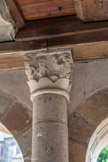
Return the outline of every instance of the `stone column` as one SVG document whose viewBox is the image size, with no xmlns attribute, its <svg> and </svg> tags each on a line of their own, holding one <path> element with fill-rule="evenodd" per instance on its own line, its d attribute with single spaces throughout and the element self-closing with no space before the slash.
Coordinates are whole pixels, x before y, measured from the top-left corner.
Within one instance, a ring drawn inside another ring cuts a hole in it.
<svg viewBox="0 0 108 162">
<path fill-rule="evenodd" d="M 25 54 L 25 66 L 26 72 L 28 79 L 28 84 L 30 88 L 31 93 L 31 97 L 33 104 L 33 130 L 32 151 L 32 162 L 68 162 L 68 136 L 67 113 L 67 103 L 69 100 L 69 92 L 71 88 L 72 83 L 73 65 L 72 54 L 70 49 L 65 49 L 63 50 L 59 50 L 39 52 L 30 52 Z"/>
</svg>

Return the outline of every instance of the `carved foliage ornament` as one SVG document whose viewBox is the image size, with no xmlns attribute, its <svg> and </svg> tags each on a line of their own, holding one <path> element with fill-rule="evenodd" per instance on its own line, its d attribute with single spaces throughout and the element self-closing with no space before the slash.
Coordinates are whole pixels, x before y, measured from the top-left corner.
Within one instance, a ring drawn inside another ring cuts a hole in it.
<svg viewBox="0 0 108 162">
<path fill-rule="evenodd" d="M 55 88 L 62 89 L 68 91 L 69 91 L 72 83 L 73 65 L 72 55 L 70 50 L 65 50 L 67 51 L 58 52 L 60 51 L 45 53 L 29 53 L 25 55 L 25 68 L 28 79 L 28 83 L 30 87 L 31 92 L 42 89 L 43 88 Z"/>
</svg>

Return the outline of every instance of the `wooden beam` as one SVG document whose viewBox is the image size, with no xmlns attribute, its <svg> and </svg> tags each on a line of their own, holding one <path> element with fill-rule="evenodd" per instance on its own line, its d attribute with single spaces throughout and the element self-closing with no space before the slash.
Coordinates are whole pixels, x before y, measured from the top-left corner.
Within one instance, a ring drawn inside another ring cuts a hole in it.
<svg viewBox="0 0 108 162">
<path fill-rule="evenodd" d="M 25 45 L 24 44 L 23 46 L 23 42 L 20 42 L 22 45 L 20 47 L 19 42 L 16 43 L 11 43 L 13 42 L 7 43 L 0 44 L 0 68 L 1 70 L 5 69 L 9 69 L 24 68 L 24 62 L 23 55 L 20 54 L 20 51 L 29 50 L 39 50 L 34 45 L 38 45 L 41 43 L 36 43 L 37 41 L 31 43 L 30 43 L 30 41 L 27 45 L 24 41 Z M 77 44 L 71 44 L 70 48 L 72 48 L 72 52 L 74 60 L 75 61 L 85 61 L 97 59 L 107 59 L 108 57 L 108 41 L 102 41 L 98 42 L 87 43 Z M 40 49 L 45 49 L 46 46 L 43 41 L 43 44 Z M 48 48 L 48 50 L 52 49 L 53 48 Z M 62 47 L 67 47 L 65 46 L 64 46 Z M 31 44 L 33 45 L 29 45 Z M 26 46 L 28 45 L 28 47 Z M 9 51 L 8 49 L 9 47 Z"/>
<path fill-rule="evenodd" d="M 23 51 L 39 50 L 43 49 L 47 49 L 47 43 L 44 39 L 43 41 L 36 41 L 22 42 L 12 42 L 4 43 L 0 43 L 0 54 L 4 54 L 2 53 L 6 54 L 7 52 L 7 54 L 11 53 L 15 53 L 18 52 L 16 53 Z"/>
<path fill-rule="evenodd" d="M 81 19 L 86 22 L 93 21 L 108 20 L 108 13 L 107 15 L 108 7 L 108 1 L 106 0 L 74 0 L 75 6 L 77 17 Z"/>
<path fill-rule="evenodd" d="M 25 26 L 25 22 L 21 14 L 21 13 L 18 8 L 14 0 L 8 0 L 7 2 L 10 8 L 11 13 L 13 18 L 14 18 L 14 20 L 20 29 L 21 28 L 24 26 Z"/>
<path fill-rule="evenodd" d="M 74 45 L 72 48 L 73 53 L 73 57 L 75 61 L 84 61 L 88 60 L 103 59 L 107 59 L 108 57 L 108 41 L 104 41 L 100 42 L 97 42 L 84 44 Z"/>
<path fill-rule="evenodd" d="M 50 18 L 54 17 L 58 17 L 62 16 L 71 15 L 75 14 L 74 3 L 73 5 L 73 0 L 16 0 L 17 3 L 20 8 L 21 11 L 26 21 L 33 20 Z"/>
<path fill-rule="evenodd" d="M 4 43 L 0 43 L 0 69 L 2 70 L 9 69 L 24 68 L 24 59 L 22 54 L 21 56 L 20 52 L 26 51 L 37 50 L 42 50 L 40 49 L 44 50 L 47 49 L 47 45 L 46 41 L 32 41 L 28 42 L 16 42 L 18 43 L 14 42 Z"/>
<path fill-rule="evenodd" d="M 89 31 L 78 32 L 73 35 L 60 37 L 56 38 L 54 38 L 48 39 L 48 46 L 49 50 L 51 48 L 55 48 L 67 46 L 71 46 L 76 44 L 93 43 L 97 42 L 108 41 L 108 29 L 103 28 L 105 29 L 87 30 Z"/>
<path fill-rule="evenodd" d="M 11 53 L 13 54 L 9 54 L 3 55 L 5 54 L 0 54 L 0 70 L 9 69 L 24 68 L 24 60 L 23 56 L 22 56 L 17 53 Z"/>
<path fill-rule="evenodd" d="M 21 29 L 19 33 L 16 38 L 17 42 L 2 43 L 0 44 L 1 64 L 1 69 L 14 68 L 22 67 L 23 65 L 23 61 L 22 57 L 18 54 L 22 51 L 41 50 L 45 49 L 48 50 L 55 48 L 60 48 L 71 47 L 73 52 L 73 56 L 75 61 L 82 61 L 94 59 L 99 59 L 108 58 L 108 22 L 100 22 L 96 23 L 84 24 L 74 16 L 70 16 L 68 17 L 49 20 L 47 20 L 32 22 L 27 23 L 27 24 L 28 25 Z M 7 58 L 3 58 L 5 54 L 5 57 L 7 54 Z M 8 63 L 5 61 L 7 59 Z M 15 63 L 17 62 L 18 64 Z"/>
<path fill-rule="evenodd" d="M 104 30 L 108 29 L 108 22 L 102 22 L 92 23 L 88 23 L 84 24 L 81 20 L 78 19 L 74 16 L 69 16 L 67 17 L 57 18 L 45 20 L 29 22 L 25 24 L 27 25 L 19 31 L 16 37 L 16 41 L 24 41 L 37 40 L 53 38 L 61 37 L 66 36 L 73 36 L 78 34 L 81 33 L 89 32 L 94 30 L 95 31 Z"/>
</svg>

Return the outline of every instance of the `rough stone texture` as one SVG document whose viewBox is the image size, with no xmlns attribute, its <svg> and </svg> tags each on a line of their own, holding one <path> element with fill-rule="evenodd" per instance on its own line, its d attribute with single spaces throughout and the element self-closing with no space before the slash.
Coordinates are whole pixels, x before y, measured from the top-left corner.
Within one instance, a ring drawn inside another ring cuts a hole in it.
<svg viewBox="0 0 108 162">
<path fill-rule="evenodd" d="M 60 162 L 60 161 L 64 162 L 68 162 L 68 131 L 67 127 L 60 123 L 52 123 L 54 124 L 49 123 L 41 124 L 35 125 L 33 132 L 34 133 L 33 138 L 33 152 L 32 161 L 35 162 L 37 161 L 42 162 Z"/>
<path fill-rule="evenodd" d="M 97 92 L 98 91 L 102 90 L 106 88 L 108 88 L 108 59 L 106 59 L 104 60 L 92 61 L 84 63 L 76 63 L 74 67 L 73 84 L 71 91 L 71 101 L 68 107 L 68 114 L 70 115 L 77 106 L 83 102 L 89 97 L 93 94 Z"/>
<path fill-rule="evenodd" d="M 10 106 L 11 108 L 12 103 L 14 102 L 16 98 L 8 93 L 4 92 L 5 91 L 0 90 L 0 118 L 2 118 L 4 116 L 7 111 Z"/>
<path fill-rule="evenodd" d="M 59 95 L 53 95 L 45 94 L 47 95 L 42 95 L 37 97 L 36 102 L 34 104 L 35 109 L 34 110 L 34 114 L 35 122 L 37 123 L 45 121 L 47 122 L 47 121 L 51 122 L 49 121 L 54 121 L 59 123 L 60 122 L 66 124 L 67 124 L 67 106 L 66 99 L 63 97 Z"/>
<path fill-rule="evenodd" d="M 4 90 L 8 92 L 12 95 L 14 94 L 14 96 L 16 96 L 20 101 L 26 105 L 31 109 L 32 109 L 32 104 L 30 98 L 30 93 L 29 88 L 27 84 L 27 78 L 25 74 L 25 71 L 22 69 L 18 69 L 20 70 L 8 70 L 0 71 L 0 90 L 1 88 L 4 92 Z"/>
<path fill-rule="evenodd" d="M 54 94 L 45 94 L 35 98 L 33 104 L 33 137 L 32 144 L 33 142 L 32 148 L 33 152 L 32 160 L 33 162 L 37 161 L 42 162 L 60 162 L 60 161 L 64 162 L 68 162 L 68 136 L 67 117 L 67 104 L 66 99 L 62 96 Z"/>
<path fill-rule="evenodd" d="M 79 118 L 75 117 L 71 117 L 73 118 L 70 118 L 69 123 L 69 137 L 70 139 L 85 143 L 89 143 L 88 142 L 91 136 L 94 129 L 87 124 L 87 122 L 85 122 Z"/>
<path fill-rule="evenodd" d="M 10 132 L 15 136 L 17 141 L 20 146 L 22 153 L 27 157 L 32 156 L 30 156 L 31 146 L 31 137 L 32 139 L 31 130 L 31 112 L 29 108 L 24 105 L 19 101 L 18 100 L 15 96 L 11 94 L 6 92 L 7 91 L 0 90 L 0 122 L 2 122 Z M 29 162 L 27 159 L 26 162 Z"/>
<path fill-rule="evenodd" d="M 70 146 L 70 162 L 84 162 L 85 156 L 84 151 L 85 153 L 85 142 L 82 141 L 86 141 L 91 138 L 91 134 L 94 130 L 96 126 L 100 122 L 102 122 L 98 119 L 98 114 L 99 112 L 99 117 L 102 121 L 107 115 L 107 111 L 108 107 L 107 101 L 108 102 L 107 98 L 108 90 L 107 91 L 108 85 L 108 60 L 101 60 L 99 61 L 93 61 L 86 63 L 75 63 L 74 71 L 73 86 L 71 92 L 71 101 L 68 108 L 69 122 L 69 131 L 70 129 L 69 135 L 71 135 L 71 136 L 70 141 L 72 139 L 72 141 L 69 142 Z M 8 105 L 10 105 L 11 101 L 15 99 L 11 95 L 13 94 L 22 103 L 27 106 L 28 111 L 32 106 L 30 99 L 30 93 L 28 87 L 26 83 L 27 79 L 24 69 L 19 70 L 0 71 L 0 89 L 2 90 L 0 93 L 0 113 L 2 110 L 2 114 L 10 110 L 7 110 Z M 23 136 L 23 132 L 19 138 L 21 149 L 26 155 L 26 156 L 30 154 L 29 151 L 31 147 L 30 143 L 31 139 L 30 134 L 26 136 L 26 140 Z M 81 136 L 87 128 L 88 131 L 91 127 L 92 131 L 92 132 L 82 140 L 80 136 L 80 131 L 81 133 L 82 131 Z M 72 128 L 70 128 L 74 126 L 71 124 L 73 120 L 74 122 L 74 114 L 75 114 L 77 118 L 77 122 L 75 128 L 77 128 L 80 130 L 73 132 Z M 16 119 L 20 121 L 20 115 L 19 118 L 14 118 L 14 123 L 16 122 L 17 124 Z M 97 94 L 95 94 L 96 98 L 94 97 L 89 97 L 96 92 Z M 82 128 L 83 122 L 85 127 L 85 128 L 83 132 L 81 126 Z M 107 89 L 104 91 L 100 91 L 102 92 L 97 93 L 97 91 L 104 90 L 102 89 Z M 72 137 L 73 134 L 75 138 L 75 142 L 74 140 Z M 79 133 L 75 135 L 76 132 L 78 132 Z M 78 121 L 81 120 L 81 123 Z M 4 92 L 2 93 L 2 91 L 6 91 Z M 4 93 L 8 93 L 5 95 Z M 5 102 L 7 99 L 7 103 Z M 76 107 L 76 111 L 75 113 L 75 109 Z M 3 114 L 2 119 L 4 116 Z M 55 115 L 57 115 L 56 112 Z M 86 116 L 87 114 L 88 118 Z"/>
<path fill-rule="evenodd" d="M 100 90 L 102 90 L 106 88 L 108 88 L 108 61 L 107 59 L 105 60 L 93 61 L 86 63 L 75 63 L 74 69 L 73 84 L 72 88 L 70 93 L 71 99 L 70 103 L 68 107 L 68 112 L 69 116 L 71 115 L 75 108 L 83 102 L 89 97 L 93 94 Z M 25 74 L 25 70 L 23 69 L 19 69 L 21 70 L 10 70 L 0 71 L 0 88 L 9 92 L 10 93 L 15 95 L 16 96 L 29 107 L 32 108 L 32 104 L 30 100 L 30 94 L 28 86 L 26 83 L 27 82 L 27 78 Z"/>
<path fill-rule="evenodd" d="M 37 51 L 25 52 L 24 55 L 25 70 L 28 80 L 27 82 L 30 89 L 31 94 L 31 98 L 33 101 L 33 98 L 39 95 L 44 93 L 45 94 L 49 93 L 54 94 L 58 94 L 64 96 L 68 102 L 70 98 L 68 93 L 70 92 L 72 84 L 73 72 L 73 63 L 72 52 L 70 48 L 68 49 L 69 48 L 65 49 L 59 49 L 46 51 Z"/>
<path fill-rule="evenodd" d="M 32 150 L 31 152 L 32 144 L 32 131 L 30 127 L 30 130 L 22 134 L 21 135 L 20 137 L 16 138 L 17 141 L 20 147 L 22 152 L 25 159 L 30 158 L 31 158 L 31 154 Z"/>
<path fill-rule="evenodd" d="M 76 108 L 75 112 L 80 118 L 80 116 L 82 117 L 87 121 L 93 125 L 98 126 L 102 120 L 104 120 L 108 115 L 108 111 L 106 108 L 105 110 L 102 103 L 95 94 L 94 96 L 93 94 L 93 96 L 88 99 L 87 99 L 85 103 L 77 107 L 77 110 Z"/>
<path fill-rule="evenodd" d="M 31 117 L 29 113 L 25 107 L 21 104 L 19 103 L 15 103 L 15 105 L 14 103 L 8 112 L 7 112 L 2 120 L 2 123 L 12 132 L 10 133 L 14 133 L 15 136 L 15 134 L 17 135 L 21 132 L 22 132 L 26 129 L 30 127 L 31 127 Z"/>
<path fill-rule="evenodd" d="M 87 147 L 84 145 L 80 143 L 69 141 L 69 162 L 85 162 L 86 156 L 86 151 Z"/>
<path fill-rule="evenodd" d="M 96 128 L 103 120 L 107 118 L 108 114 L 108 110 L 107 99 L 108 89 L 107 89 L 100 91 L 95 94 L 86 100 L 85 102 L 78 106 L 70 117 L 69 120 L 69 139 L 78 143 L 82 145 L 89 144 L 89 141 Z M 83 152 L 82 155 L 79 154 L 80 157 L 76 156 L 76 151 L 74 151 L 73 146 L 74 145 L 70 145 L 70 157 L 72 160 L 72 162 L 77 162 L 80 158 L 84 160 L 86 153 L 84 156 Z M 82 146 L 77 148 L 79 149 L 78 152 L 81 152 L 82 152 L 83 149 Z M 95 147 L 95 144 L 94 146 L 91 147 Z M 73 158 L 72 156 L 73 154 Z"/>
<path fill-rule="evenodd" d="M 15 27 L 16 27 L 12 17 L 10 13 L 9 7 L 8 6 L 5 0 L 0 0 L 0 42 L 5 41 L 13 40 L 15 37 L 15 31 L 16 33 L 15 29 L 16 31 Z"/>
<path fill-rule="evenodd" d="M 25 71 L 27 75 L 28 80 L 28 84 L 30 88 L 31 96 L 31 98 L 33 102 L 33 122 L 32 127 L 33 125 L 32 152 L 32 162 L 37 162 L 35 161 L 44 162 L 58 162 L 62 161 L 63 162 L 67 162 L 69 161 L 68 154 L 68 138 L 67 115 L 67 101 L 69 101 L 69 93 L 72 85 L 73 71 L 73 64 L 72 53 L 71 49 L 59 49 L 55 50 L 38 52 L 37 51 L 25 52 L 24 55 Z"/>
<path fill-rule="evenodd" d="M 108 109 L 108 89 L 106 90 L 104 90 L 99 93 L 98 92 L 98 97 L 101 101 L 104 106 L 104 107 Z"/>
<path fill-rule="evenodd" d="M 65 79 L 69 80 L 69 88 L 66 90 L 70 89 L 71 83 L 72 85 L 73 71 L 73 61 L 72 56 L 71 49 L 57 49 L 59 50 L 50 51 L 44 52 L 46 51 L 38 52 L 31 52 L 25 53 L 24 57 L 25 63 L 25 70 L 28 78 L 28 82 L 29 82 L 33 81 L 37 83 L 38 82 L 43 78 L 46 78 L 54 83 L 57 82 L 57 81 L 65 78 Z M 37 88 L 37 86 L 34 87 Z M 30 89 L 32 92 L 31 88 Z"/>
</svg>

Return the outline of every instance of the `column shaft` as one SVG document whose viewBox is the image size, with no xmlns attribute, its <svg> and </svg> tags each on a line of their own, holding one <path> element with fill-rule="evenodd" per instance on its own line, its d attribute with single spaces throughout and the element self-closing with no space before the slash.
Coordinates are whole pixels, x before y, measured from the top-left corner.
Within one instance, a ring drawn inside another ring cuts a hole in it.
<svg viewBox="0 0 108 162">
<path fill-rule="evenodd" d="M 33 103 L 33 136 L 32 159 L 33 157 L 32 161 L 35 162 L 68 162 L 68 137 L 67 118 L 67 105 L 65 97 L 59 95 L 53 94 L 44 94 L 34 98 Z"/>
</svg>

